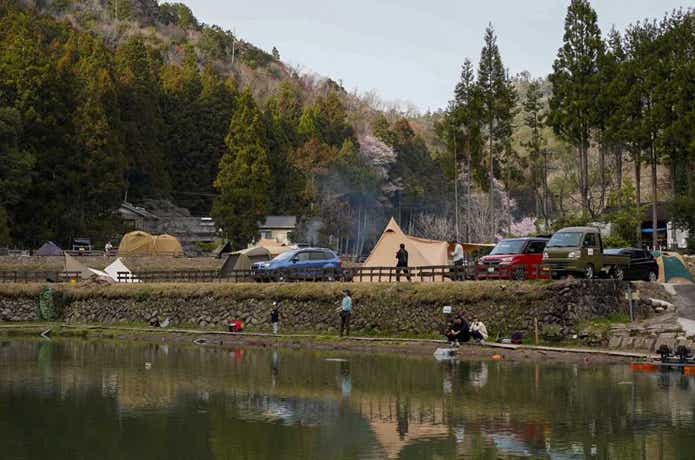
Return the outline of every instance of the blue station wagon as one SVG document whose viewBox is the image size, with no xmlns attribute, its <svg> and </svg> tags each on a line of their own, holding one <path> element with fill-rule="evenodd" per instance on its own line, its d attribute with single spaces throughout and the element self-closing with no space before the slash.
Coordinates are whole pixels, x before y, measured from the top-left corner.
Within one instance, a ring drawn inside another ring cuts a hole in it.
<svg viewBox="0 0 695 460">
<path fill-rule="evenodd" d="M 301 280 L 330 280 L 342 278 L 342 267 L 340 259 L 332 250 L 323 248 L 302 248 L 283 253 L 268 262 L 260 262 L 253 264 L 251 268 L 257 281 L 278 281 Z"/>
</svg>

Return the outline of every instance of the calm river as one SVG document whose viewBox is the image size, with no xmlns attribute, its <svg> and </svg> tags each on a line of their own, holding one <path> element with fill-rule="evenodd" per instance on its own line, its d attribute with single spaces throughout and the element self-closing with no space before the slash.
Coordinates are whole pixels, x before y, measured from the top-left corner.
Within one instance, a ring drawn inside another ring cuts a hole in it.
<svg viewBox="0 0 695 460">
<path fill-rule="evenodd" d="M 254 349 L 224 350 L 189 346 L 131 344 L 74 340 L 70 341 L 8 341 L 0 344 L 0 456 L 3 460 L 154 459 L 314 459 L 587 458 L 646 459 L 695 458 L 695 378 L 672 374 L 657 375 L 633 374 L 627 366 L 540 365 L 497 362 L 441 364 L 429 357 L 409 358 L 399 356 Z"/>
</svg>

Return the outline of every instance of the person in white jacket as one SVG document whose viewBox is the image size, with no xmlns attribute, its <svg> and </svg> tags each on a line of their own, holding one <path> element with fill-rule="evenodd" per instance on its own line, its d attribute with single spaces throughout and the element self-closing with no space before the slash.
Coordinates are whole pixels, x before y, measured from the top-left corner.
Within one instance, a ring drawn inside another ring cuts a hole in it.
<svg viewBox="0 0 695 460">
<path fill-rule="evenodd" d="M 485 325 L 475 317 L 474 318 L 470 326 L 470 332 L 472 338 L 479 342 L 484 341 L 488 338 L 488 333 Z"/>
</svg>

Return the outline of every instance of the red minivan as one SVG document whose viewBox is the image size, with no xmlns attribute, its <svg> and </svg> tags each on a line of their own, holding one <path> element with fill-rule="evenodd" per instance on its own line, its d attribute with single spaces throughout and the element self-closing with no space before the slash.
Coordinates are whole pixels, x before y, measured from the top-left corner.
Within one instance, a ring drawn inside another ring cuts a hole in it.
<svg viewBox="0 0 695 460">
<path fill-rule="evenodd" d="M 512 279 L 516 280 L 537 279 L 546 279 L 548 275 L 543 275 L 540 269 L 543 253 L 549 238 L 531 237 L 525 238 L 507 239 L 500 241 L 488 255 L 479 259 L 477 267 L 477 279 L 483 280 L 488 279 Z"/>
</svg>

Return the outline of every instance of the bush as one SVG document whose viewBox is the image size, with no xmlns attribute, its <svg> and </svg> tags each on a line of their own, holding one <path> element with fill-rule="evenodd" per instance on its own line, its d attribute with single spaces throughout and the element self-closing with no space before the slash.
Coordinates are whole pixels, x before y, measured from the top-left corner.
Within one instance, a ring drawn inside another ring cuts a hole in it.
<svg viewBox="0 0 695 460">
<path fill-rule="evenodd" d="M 551 342 L 558 342 L 564 340 L 564 335 L 562 331 L 562 327 L 557 324 L 543 324 L 541 334 L 544 340 Z"/>
</svg>

